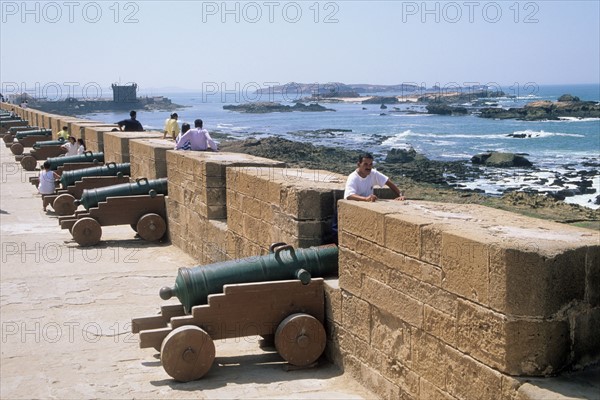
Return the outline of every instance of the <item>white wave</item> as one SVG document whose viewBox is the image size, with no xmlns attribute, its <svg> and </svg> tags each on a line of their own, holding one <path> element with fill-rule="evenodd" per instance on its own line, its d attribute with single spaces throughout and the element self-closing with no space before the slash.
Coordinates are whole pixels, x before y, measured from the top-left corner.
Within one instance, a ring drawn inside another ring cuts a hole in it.
<svg viewBox="0 0 600 400">
<path fill-rule="evenodd" d="M 529 130 L 517 131 L 513 132 L 513 135 L 526 135 L 527 138 L 543 138 L 556 136 L 571 137 L 585 137 L 585 135 L 579 134 L 566 133 L 556 132 L 547 132 L 542 130 L 538 131 L 531 130 L 527 129 Z"/>
<path fill-rule="evenodd" d="M 600 118 L 586 118 L 568 117 L 559 117 L 559 120 L 553 122 L 585 122 L 596 121 L 600 121 Z"/>
</svg>

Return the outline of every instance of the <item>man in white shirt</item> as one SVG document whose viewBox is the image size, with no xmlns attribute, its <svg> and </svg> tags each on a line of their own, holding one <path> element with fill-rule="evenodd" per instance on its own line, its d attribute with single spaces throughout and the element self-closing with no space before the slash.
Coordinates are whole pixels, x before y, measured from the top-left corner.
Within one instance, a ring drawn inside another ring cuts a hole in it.
<svg viewBox="0 0 600 400">
<path fill-rule="evenodd" d="M 354 172 L 350 174 L 347 180 L 344 195 L 344 199 L 349 200 L 373 202 L 377 200 L 377 196 L 372 192 L 375 184 L 382 186 L 387 185 L 397 196 L 396 200 L 406 200 L 403 194 L 398 188 L 388 177 L 373 168 L 373 156 L 367 153 L 360 156 L 357 164 L 357 168 Z"/>
<path fill-rule="evenodd" d="M 183 149 L 189 142 L 190 149 L 194 151 L 205 151 L 209 149 L 213 151 L 218 151 L 217 145 L 210 136 L 207 130 L 203 129 L 203 121 L 200 119 L 196 119 L 194 123 L 195 128 L 188 131 L 181 136 L 175 147 L 175 150 Z"/>
</svg>

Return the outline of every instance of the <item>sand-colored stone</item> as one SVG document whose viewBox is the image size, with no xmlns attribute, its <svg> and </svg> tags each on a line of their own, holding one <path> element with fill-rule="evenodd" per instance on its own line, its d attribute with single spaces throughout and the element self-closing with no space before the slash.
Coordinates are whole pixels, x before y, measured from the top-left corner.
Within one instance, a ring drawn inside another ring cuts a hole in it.
<svg viewBox="0 0 600 400">
<path fill-rule="evenodd" d="M 153 139 L 132 139 L 129 143 L 129 148 L 131 168 L 131 173 L 133 177 L 146 177 L 150 179 L 167 178 L 167 159 L 166 154 L 168 150 L 172 150 L 174 145 L 173 142 L 157 138 Z"/>
<path fill-rule="evenodd" d="M 149 131 L 137 132 L 122 132 L 108 132 L 104 133 L 104 152 L 106 160 L 119 163 L 126 163 L 130 162 L 130 151 L 129 142 L 133 139 L 148 139 L 152 138 L 155 139 L 162 138 L 163 134 L 160 132 Z"/>
</svg>

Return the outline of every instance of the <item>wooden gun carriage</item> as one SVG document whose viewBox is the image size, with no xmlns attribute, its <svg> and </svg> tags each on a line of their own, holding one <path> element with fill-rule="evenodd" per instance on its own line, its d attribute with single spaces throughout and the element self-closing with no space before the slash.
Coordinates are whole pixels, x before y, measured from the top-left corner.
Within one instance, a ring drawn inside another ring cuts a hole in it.
<svg viewBox="0 0 600 400">
<path fill-rule="evenodd" d="M 215 356 L 214 340 L 257 335 L 273 339 L 277 351 L 288 364 L 297 367 L 313 366 L 324 351 L 326 343 L 323 281 L 322 276 L 337 274 L 338 256 L 337 246 L 333 245 L 296 249 L 283 243 L 276 243 L 271 246 L 269 255 L 230 261 L 192 268 L 180 268 L 174 288 L 161 288 L 160 295 L 165 300 L 176 294 L 182 304 L 163 306 L 159 315 L 132 319 L 132 332 L 139 334 L 141 348 L 153 348 L 160 351 L 161 362 L 166 372 L 176 380 L 184 382 L 201 378 L 210 370 Z"/>
<path fill-rule="evenodd" d="M 59 217 L 59 223 L 62 229 L 68 229 L 77 243 L 81 246 L 92 246 L 100 242 L 102 234 L 102 226 L 129 225 L 136 231 L 141 238 L 147 241 L 158 241 L 166 234 L 166 212 L 165 195 L 167 195 L 167 178 L 152 180 L 141 178 L 131 183 L 126 183 L 93 189 L 84 189 L 80 199 L 75 201 L 76 206 L 83 204 L 86 210 L 77 211 L 72 215 Z"/>
</svg>

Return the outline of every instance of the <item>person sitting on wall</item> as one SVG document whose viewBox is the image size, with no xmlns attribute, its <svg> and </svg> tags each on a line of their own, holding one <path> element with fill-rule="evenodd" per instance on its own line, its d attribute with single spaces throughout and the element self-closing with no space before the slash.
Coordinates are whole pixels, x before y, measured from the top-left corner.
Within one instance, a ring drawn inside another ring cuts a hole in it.
<svg viewBox="0 0 600 400">
<path fill-rule="evenodd" d="M 57 135 L 59 140 L 67 140 L 69 137 L 68 128 L 65 126 L 63 126 L 61 131 L 59 131 Z"/>
<path fill-rule="evenodd" d="M 189 123 L 183 123 L 181 127 L 181 132 L 176 136 L 175 140 L 177 144 L 181 140 L 181 136 L 183 135 L 191 129 L 191 127 Z M 184 150 L 191 150 L 191 145 L 189 141 L 187 141 L 181 149 Z"/>
<path fill-rule="evenodd" d="M 177 121 L 178 117 L 178 113 L 173 113 L 169 116 L 171 117 L 165 121 L 164 132 L 163 139 L 164 139 L 169 135 L 171 136 L 174 141 L 180 132 L 180 129 Z"/>
<path fill-rule="evenodd" d="M 120 130 L 129 132 L 132 131 L 144 131 L 144 130 L 141 123 L 136 119 L 137 113 L 133 109 L 130 113 L 130 119 L 127 119 L 117 122 L 117 124 Z"/>
<path fill-rule="evenodd" d="M 39 182 L 38 189 L 39 193 L 43 195 L 47 195 L 54 194 L 56 189 L 56 185 L 55 180 L 61 178 L 58 174 L 50 169 L 51 165 L 49 161 L 45 161 L 43 164 L 43 168 L 40 172 L 39 177 Z M 46 207 L 44 204 L 43 211 L 46 211 Z"/>
<path fill-rule="evenodd" d="M 203 129 L 203 121 L 197 118 L 194 122 L 195 128 L 191 129 L 181 136 L 175 147 L 175 150 L 183 149 L 189 142 L 190 150 L 197 151 L 205 151 L 209 149 L 216 152 L 218 149 L 217 145 L 211 137 L 206 129 Z"/>
<path fill-rule="evenodd" d="M 76 141 L 75 137 L 69 135 L 68 142 L 61 146 L 63 148 L 67 150 L 67 153 L 64 155 L 66 156 L 78 155 L 78 146 L 76 145 Z"/>
<path fill-rule="evenodd" d="M 379 172 L 373 168 L 373 155 L 366 153 L 359 156 L 356 170 L 349 175 L 345 186 L 344 199 L 349 200 L 373 202 L 377 200 L 377 196 L 373 193 L 373 189 L 376 184 L 380 186 L 388 186 L 397 196 L 395 200 L 406 200 L 403 194 L 399 189 L 387 176 Z"/>
<path fill-rule="evenodd" d="M 80 138 L 78 139 L 77 140 L 77 155 L 79 155 L 84 154 L 86 150 L 86 146 L 84 140 Z"/>
</svg>

